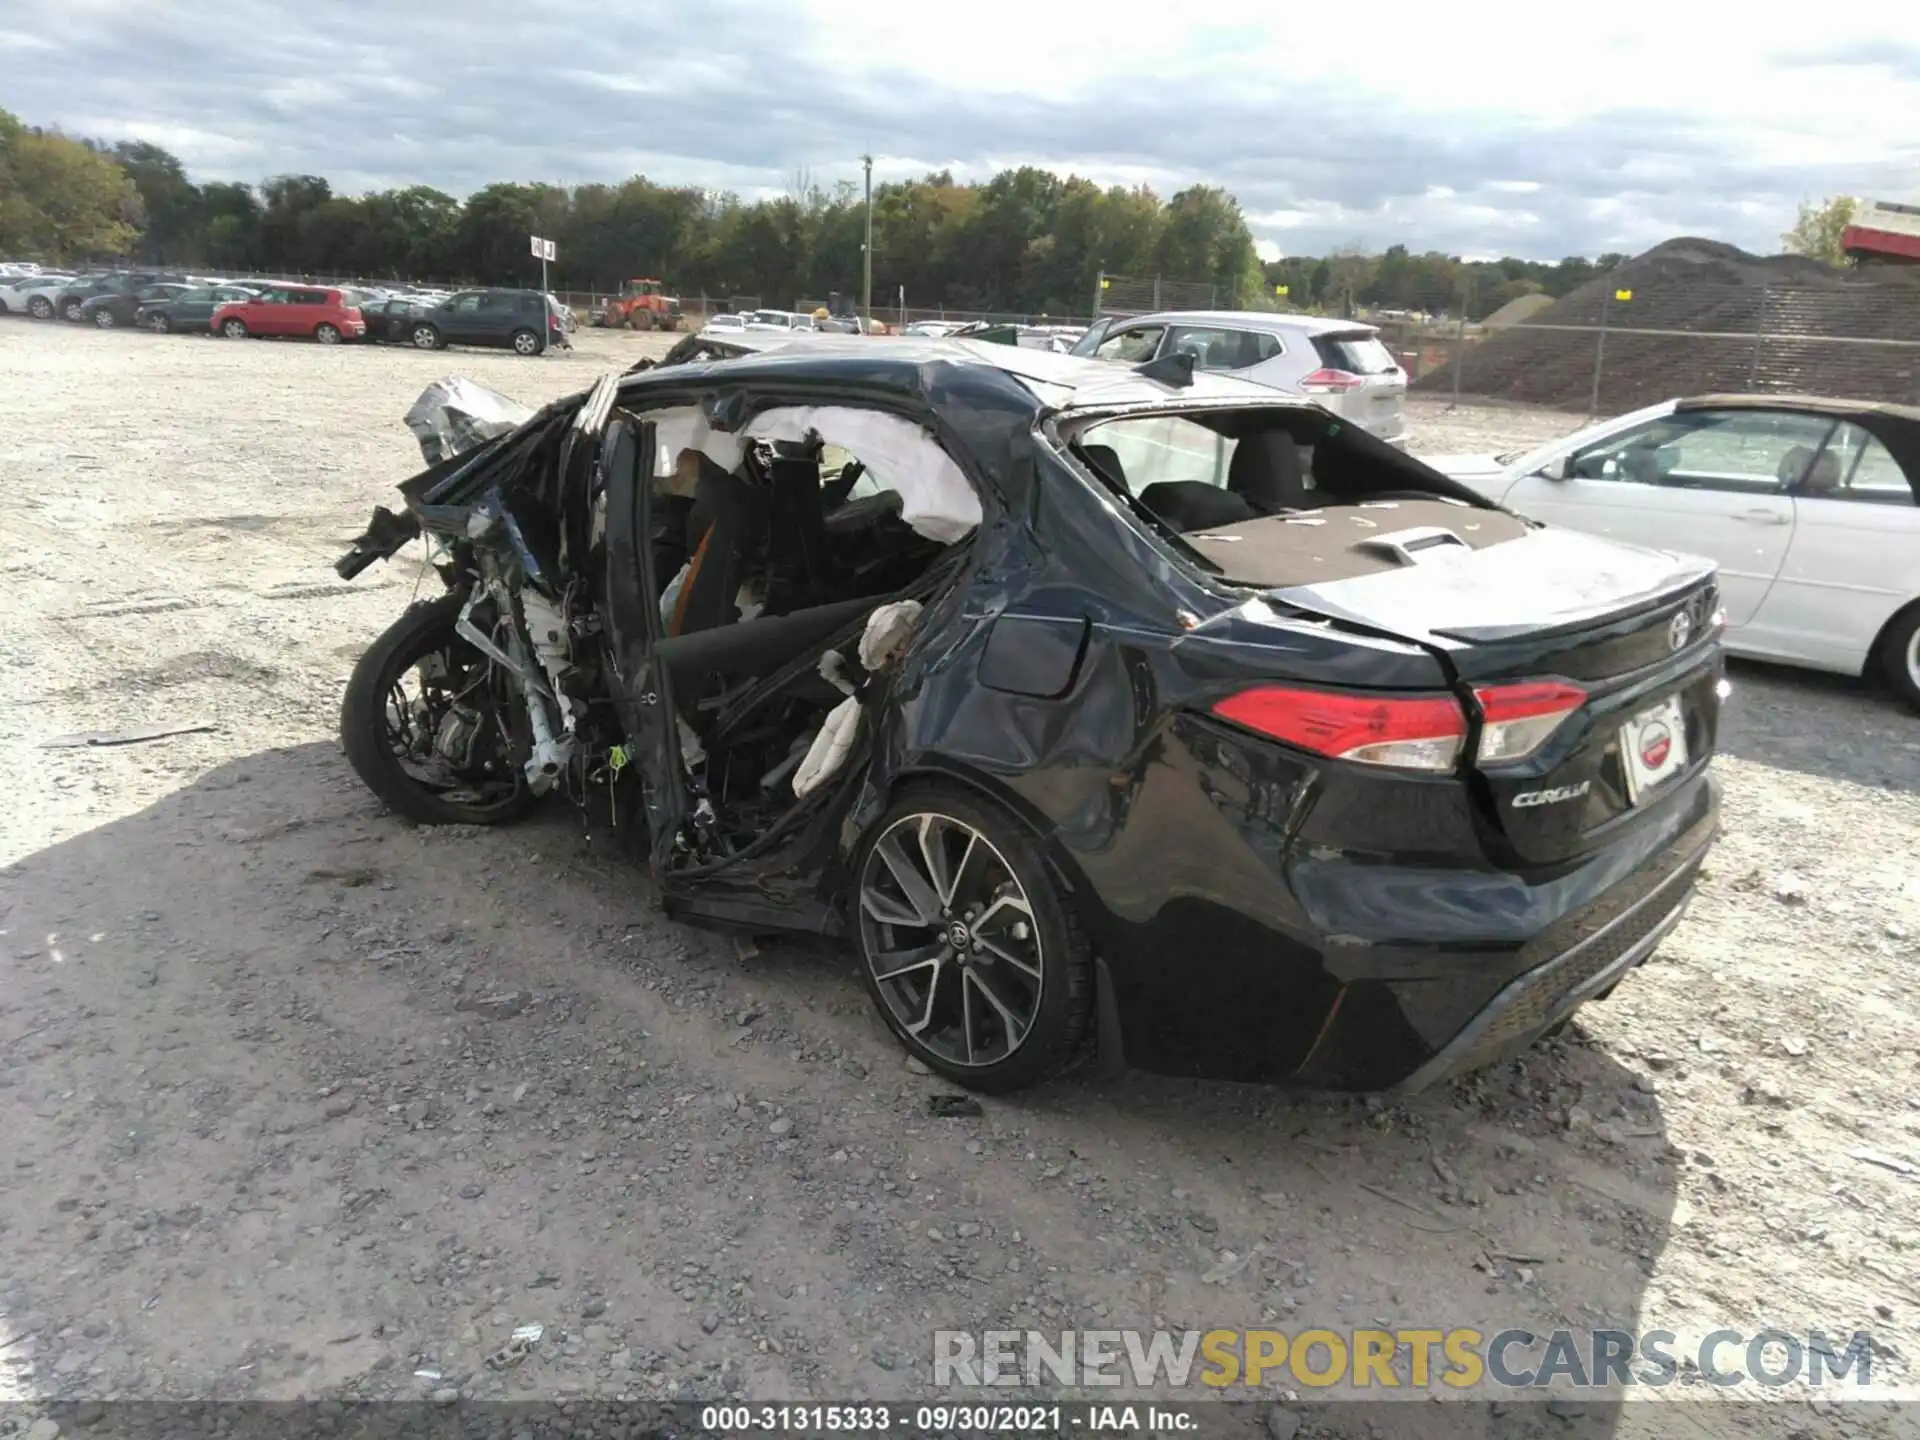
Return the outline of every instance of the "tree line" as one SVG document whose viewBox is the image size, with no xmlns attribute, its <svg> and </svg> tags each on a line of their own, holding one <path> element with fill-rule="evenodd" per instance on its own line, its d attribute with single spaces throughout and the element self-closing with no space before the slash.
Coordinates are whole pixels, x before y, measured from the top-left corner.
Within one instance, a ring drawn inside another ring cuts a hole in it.
<svg viewBox="0 0 1920 1440">
<path fill-rule="evenodd" d="M 858 187 L 846 181 L 830 188 L 797 174 L 779 196 L 755 199 L 635 177 L 614 185 L 491 184 L 462 200 L 427 185 L 341 196 L 323 176 L 280 175 L 255 184 L 192 181 L 179 159 L 153 143 L 91 141 L 29 127 L 0 110 L 0 258 L 72 263 L 124 260 L 226 271 L 511 284 L 538 280 L 527 236 L 538 233 L 559 247 L 548 281 L 557 290 L 611 289 L 627 278 L 657 277 L 680 296 L 751 297 L 779 306 L 860 291 L 867 208 Z M 903 291 L 908 307 L 1070 316 L 1091 312 L 1102 273 L 1210 284 L 1220 306 L 1348 312 L 1385 307 L 1481 318 L 1520 294 L 1563 295 L 1623 258 L 1473 261 L 1396 245 L 1375 256 L 1350 248 L 1262 263 L 1238 201 L 1219 187 L 1194 185 L 1163 199 L 1148 188 L 1111 187 L 1022 166 L 980 183 L 959 183 L 947 172 L 875 186 L 872 211 L 874 304 L 889 309 Z"/>
</svg>

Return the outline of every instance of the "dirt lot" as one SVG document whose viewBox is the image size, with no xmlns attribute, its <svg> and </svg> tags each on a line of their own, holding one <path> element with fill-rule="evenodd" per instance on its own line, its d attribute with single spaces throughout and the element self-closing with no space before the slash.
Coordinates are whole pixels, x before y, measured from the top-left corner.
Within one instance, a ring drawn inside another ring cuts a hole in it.
<svg viewBox="0 0 1920 1440">
<path fill-rule="evenodd" d="M 536 402 L 579 388 L 656 340 L 585 335 L 576 354 L 539 360 L 107 333 L 16 322 L 0 326 L 0 570 L 4 571 L 0 983 L 0 1398 L 402 1396 L 910 1397 L 928 1390 L 934 1328 L 1431 1326 L 1668 1328 L 1686 1344 L 1715 1329 L 1875 1334 L 1874 1382 L 1914 1395 L 1920 1340 L 1920 1175 L 1920 1018 L 1920 720 L 1857 685 L 1740 666 L 1721 767 L 1728 827 L 1695 908 L 1656 960 L 1525 1061 L 1403 1104 L 1161 1080 L 1073 1078 L 955 1120 L 929 1116 L 938 1083 L 904 1065 L 840 952 L 767 944 L 756 954 L 654 914 L 644 878 L 562 809 L 502 832 L 418 831 L 385 816 L 339 755 L 334 712 L 354 655 L 408 601 L 413 574 L 399 562 L 342 586 L 329 563 L 418 458 L 399 417 L 424 383 L 456 370 Z M 1571 426 L 1565 416 L 1419 411 L 1416 449 L 1502 448 Z M 1904 1421 L 1880 1407 L 1835 1416 L 1800 1393 L 1742 1422 L 1744 1433 L 1888 1433 Z M 41 748 L 56 735 L 170 722 L 218 728 L 121 748 Z M 506 1369 L 485 1362 L 523 1322 L 547 1326 L 535 1353 Z M 1621 1433 L 1673 1433 L 1671 1413 L 1622 1422 Z M 1718 1433 L 1709 1411 L 1689 1406 L 1687 1433 Z"/>
</svg>

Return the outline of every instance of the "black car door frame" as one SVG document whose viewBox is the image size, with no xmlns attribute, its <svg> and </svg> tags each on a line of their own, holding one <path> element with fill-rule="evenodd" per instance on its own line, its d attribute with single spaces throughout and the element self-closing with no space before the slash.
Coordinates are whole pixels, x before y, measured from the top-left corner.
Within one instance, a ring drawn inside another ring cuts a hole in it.
<svg viewBox="0 0 1920 1440">
<path fill-rule="evenodd" d="M 656 598 L 664 587 L 653 561 L 652 531 L 656 440 L 647 412 L 700 403 L 723 430 L 736 430 L 762 410 L 784 406 L 843 405 L 897 415 L 928 427 L 967 477 L 982 505 L 981 532 L 1004 517 L 1004 504 L 957 436 L 923 407 L 885 403 L 881 398 L 737 388 L 715 398 L 710 385 L 696 391 L 665 390 L 647 396 L 647 410 L 613 415 L 603 433 L 599 462 L 607 503 L 603 592 L 609 638 L 617 669 L 611 686 L 635 764 L 643 767 L 653 875 L 669 908 L 724 923 L 817 933 L 835 933 L 840 918 L 820 885 L 839 854 L 842 822 L 856 800 L 879 725 L 872 714 L 854 754 L 814 808 L 789 810 L 777 830 L 743 854 L 676 870 L 669 865 L 686 824 L 696 813 L 681 747 L 672 679 L 653 650 L 667 636 Z M 956 596 L 970 584 L 980 553 L 971 542 L 963 555 L 938 566 L 915 591 L 932 612 L 937 595 Z M 634 461 L 628 465 L 614 436 L 620 424 L 632 425 Z"/>
<path fill-rule="evenodd" d="M 657 878 L 664 874 L 663 858 L 670 854 L 688 810 L 670 679 L 656 660 L 655 647 L 666 634 L 658 603 L 648 598 L 658 595 L 652 552 L 652 498 L 656 448 L 655 425 L 643 418 L 616 412 L 602 429 L 596 465 L 605 502 L 605 534 L 601 599 L 614 668 L 609 687 L 628 743 L 628 762 L 640 766 L 651 862 Z"/>
</svg>

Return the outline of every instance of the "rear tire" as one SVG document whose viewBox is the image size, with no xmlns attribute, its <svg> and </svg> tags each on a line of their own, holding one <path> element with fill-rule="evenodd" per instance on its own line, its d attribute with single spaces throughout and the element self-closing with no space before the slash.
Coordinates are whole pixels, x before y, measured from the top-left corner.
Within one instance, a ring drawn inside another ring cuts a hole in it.
<svg viewBox="0 0 1920 1440">
<path fill-rule="evenodd" d="M 172 327 L 170 318 L 163 313 L 155 313 L 148 317 L 148 328 L 158 334 L 166 334 L 170 332 Z"/>
<path fill-rule="evenodd" d="M 322 323 L 315 328 L 314 337 L 317 342 L 323 345 L 335 345 L 341 342 L 342 334 L 338 328 L 329 323 Z"/>
<path fill-rule="evenodd" d="M 1920 605 L 1916 605 L 1894 619 L 1882 638 L 1881 655 L 1885 678 L 1891 690 L 1913 708 L 1920 709 Z"/>
<path fill-rule="evenodd" d="M 243 339 L 248 338 L 250 332 L 245 322 L 237 317 L 230 317 L 221 324 L 221 333 L 227 339 Z"/>
<path fill-rule="evenodd" d="M 93 319 L 97 328 L 106 329 L 113 329 L 118 325 L 117 318 L 110 308 L 103 307 L 95 312 Z"/>
<path fill-rule="evenodd" d="M 409 773 L 393 750 L 389 732 L 389 696 L 415 665 L 450 647 L 471 656 L 476 654 L 453 630 L 466 600 L 462 592 L 452 592 L 435 600 L 414 604 L 374 641 L 355 666 L 342 702 L 340 735 L 348 761 L 361 780 L 394 812 L 419 824 L 499 824 L 520 817 L 539 803 L 517 765 L 513 768 L 511 793 L 491 804 L 477 805 L 449 799 Z"/>
<path fill-rule="evenodd" d="M 1075 1057 L 1087 1032 L 1092 1009 L 1091 952 L 1070 896 L 1046 862 L 1029 830 L 998 807 L 957 786 L 933 785 L 909 790 L 891 805 L 860 850 L 850 904 L 862 978 L 885 1023 L 917 1058 L 956 1084 L 988 1094 L 1031 1086 L 1055 1074 Z"/>
<path fill-rule="evenodd" d="M 430 324 L 421 324 L 414 327 L 409 336 L 414 348 L 431 351 L 443 348 L 441 337 L 436 328 Z"/>
<path fill-rule="evenodd" d="M 51 300 L 43 296 L 33 296 L 28 299 L 27 306 L 27 312 L 31 318 L 44 321 L 53 318 L 54 308 Z"/>
<path fill-rule="evenodd" d="M 521 329 L 513 332 L 510 338 L 510 344 L 515 353 L 524 357 L 538 356 L 542 349 L 541 341 L 537 333 L 530 329 Z"/>
<path fill-rule="evenodd" d="M 78 300 L 69 300 L 60 307 L 60 315 L 63 320 L 72 323 L 78 323 L 82 318 L 83 301 Z"/>
</svg>

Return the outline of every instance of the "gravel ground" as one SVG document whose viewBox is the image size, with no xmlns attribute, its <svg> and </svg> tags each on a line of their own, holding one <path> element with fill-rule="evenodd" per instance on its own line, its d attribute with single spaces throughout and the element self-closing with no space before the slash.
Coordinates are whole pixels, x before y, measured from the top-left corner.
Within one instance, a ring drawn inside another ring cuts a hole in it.
<svg viewBox="0 0 1920 1440">
<path fill-rule="evenodd" d="M 1727 829 L 1695 907 L 1656 960 L 1525 1060 L 1403 1104 L 1156 1079 L 1078 1077 L 950 1119 L 929 1113 L 943 1086 L 902 1062 L 841 951 L 774 944 L 755 950 L 658 916 L 643 876 L 562 809 L 506 831 L 412 829 L 383 814 L 338 753 L 334 711 L 354 656 L 407 602 L 415 579 L 399 562 L 343 586 L 329 563 L 418 458 L 399 416 L 424 384 L 456 370 L 534 402 L 576 390 L 658 339 L 583 335 L 575 354 L 542 359 L 112 334 L 16 322 L 0 326 L 0 565 L 6 578 L 0 843 L 0 1399 L 364 1397 L 909 1397 L 927 1392 L 934 1328 L 1512 1326 L 1666 1328 L 1686 1342 L 1714 1329 L 1874 1332 L 1874 1381 L 1913 1394 L 1920 1339 L 1920 1177 L 1900 1164 L 1920 1161 L 1920 721 L 1858 684 L 1739 666 L 1722 761 Z M 1416 450 L 1503 448 L 1570 428 L 1566 415 L 1416 405 Z M 1742 1434 L 1894 1433 L 1891 1412 L 1830 1413 L 1796 1395 L 1742 1417 Z M 117 748 L 42 749 L 56 735 L 196 723 L 213 730 Z M 1672 1433 L 1655 1411 L 1631 1408 L 1619 1433 Z M 530 1355 L 501 1356 L 514 1326 L 546 1326 Z"/>
</svg>

